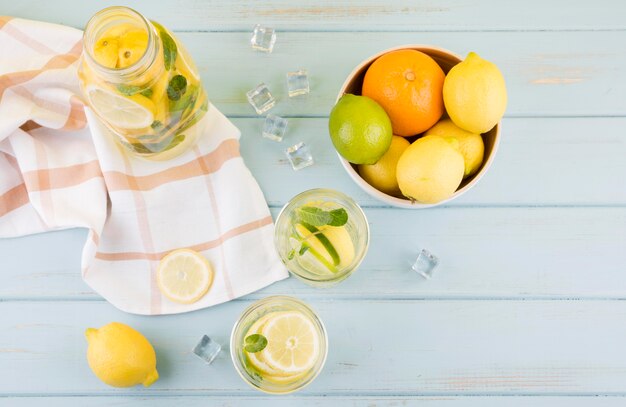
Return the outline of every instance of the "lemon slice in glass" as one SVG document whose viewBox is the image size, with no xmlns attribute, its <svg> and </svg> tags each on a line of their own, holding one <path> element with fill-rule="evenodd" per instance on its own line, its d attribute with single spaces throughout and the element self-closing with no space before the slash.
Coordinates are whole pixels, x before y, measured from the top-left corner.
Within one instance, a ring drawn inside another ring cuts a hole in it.
<svg viewBox="0 0 626 407">
<path fill-rule="evenodd" d="M 175 302 L 187 304 L 194 303 L 204 296 L 212 284 L 214 275 L 213 269 L 207 259 L 195 251 L 188 249 L 180 249 L 167 254 L 160 262 L 157 272 L 157 282 L 160 290 L 166 297 Z"/>
<path fill-rule="evenodd" d="M 155 105 L 152 100 L 140 94 L 136 94 L 131 96 L 124 96 L 112 90 L 96 86 L 91 86 L 86 89 L 87 96 L 90 104 L 100 116 L 113 126 L 124 129 L 140 129 L 148 127 L 153 123 L 155 114 Z"/>
<path fill-rule="evenodd" d="M 264 378 L 266 375 L 275 376 L 281 376 L 283 373 L 273 368 L 266 363 L 261 352 L 252 353 L 247 351 L 247 356 L 250 364 L 260 372 L 264 374 Z M 246 337 L 255 334 L 260 334 L 263 328 L 267 322 L 278 313 L 272 312 L 261 317 L 250 327 L 246 334 Z"/>
<path fill-rule="evenodd" d="M 312 321 L 299 312 L 285 312 L 275 314 L 273 318 L 269 318 L 262 331 L 268 342 L 266 348 L 261 352 L 264 362 L 277 371 L 281 372 L 281 376 L 292 375 L 308 371 L 313 367 L 319 355 L 320 344 L 318 335 Z"/>
</svg>

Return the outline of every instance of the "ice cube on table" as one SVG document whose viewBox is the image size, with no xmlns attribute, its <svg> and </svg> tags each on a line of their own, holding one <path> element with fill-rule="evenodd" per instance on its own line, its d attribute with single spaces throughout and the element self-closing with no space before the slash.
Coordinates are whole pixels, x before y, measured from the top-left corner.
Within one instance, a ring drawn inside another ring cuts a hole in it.
<svg viewBox="0 0 626 407">
<path fill-rule="evenodd" d="M 303 69 L 293 72 L 287 72 L 287 81 L 288 93 L 289 97 L 294 97 L 309 94 L 310 90 L 308 75 L 307 70 Z"/>
<path fill-rule="evenodd" d="M 294 170 L 299 170 L 309 166 L 313 165 L 314 161 L 309 147 L 303 141 L 297 144 L 286 149 L 285 153 Z"/>
<path fill-rule="evenodd" d="M 416 272 L 426 279 L 430 279 L 432 277 L 433 273 L 439 262 L 438 258 L 427 250 L 422 248 L 416 260 L 412 266 L 412 270 Z"/>
<path fill-rule="evenodd" d="M 252 36 L 250 42 L 253 49 L 262 52 L 271 53 L 273 49 L 276 39 L 276 34 L 274 29 L 269 27 L 265 27 L 257 24 L 254 28 Z"/>
<path fill-rule="evenodd" d="M 208 364 L 211 364 L 221 351 L 221 345 L 212 340 L 211 338 L 204 334 L 199 343 L 194 347 L 193 352 L 196 355 Z"/>
<path fill-rule="evenodd" d="M 262 136 L 271 140 L 278 142 L 282 141 L 287 127 L 288 121 L 287 119 L 269 113 L 266 117 L 262 133 Z"/>
<path fill-rule="evenodd" d="M 246 96 L 249 102 L 255 110 L 257 114 L 261 115 L 272 108 L 276 102 L 274 98 L 270 92 L 268 88 L 264 83 L 260 83 L 257 87 L 247 92 Z"/>
</svg>

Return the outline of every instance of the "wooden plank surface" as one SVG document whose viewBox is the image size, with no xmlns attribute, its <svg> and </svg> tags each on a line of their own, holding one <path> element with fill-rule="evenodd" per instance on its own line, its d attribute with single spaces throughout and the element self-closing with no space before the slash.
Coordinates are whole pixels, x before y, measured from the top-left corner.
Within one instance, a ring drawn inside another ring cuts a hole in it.
<svg viewBox="0 0 626 407">
<path fill-rule="evenodd" d="M 227 30 L 248 30 L 256 24 L 274 25 L 284 30 L 396 31 L 531 30 L 571 30 L 575 29 L 596 30 L 613 30 L 626 28 L 626 11 L 620 9 L 620 0 L 602 0 L 591 2 L 572 2 L 567 0 L 508 2 L 491 0 L 469 3 L 462 0 L 369 0 L 363 1 L 341 0 L 320 0 L 313 2 L 305 0 L 269 0 L 263 1 L 247 0 L 227 1 L 205 0 L 183 0 L 164 2 L 128 0 L 124 4 L 135 8 L 173 29 L 182 30 L 222 31 Z M 1 0 L 1 11 L 5 14 L 45 20 L 82 28 L 90 15 L 107 5 L 117 5 L 121 3 L 109 0 L 96 2 L 64 0 L 52 2 Z"/>
<path fill-rule="evenodd" d="M 445 206 L 521 206 L 626 205 L 626 188 L 619 188 L 626 180 L 626 135 L 620 129 L 626 127 L 626 118 L 530 119 L 504 119 L 502 140 L 493 167 L 472 190 Z M 339 188 L 355 198 L 362 205 L 379 207 L 384 205 L 353 184 L 339 162 L 328 135 L 327 119 L 290 119 L 288 131 L 282 143 L 275 143 L 260 137 L 263 119 L 234 119 L 242 133 L 242 153 L 247 164 L 256 176 L 270 205 L 280 207 L 299 191 L 320 186 Z M 311 148 L 316 162 L 315 166 L 293 173 L 284 155 L 284 148 L 304 140 Z"/>
<path fill-rule="evenodd" d="M 263 190 L 274 214 L 293 195 L 311 187 L 332 187 L 348 193 L 366 208 L 372 232 L 372 247 L 360 270 L 343 284 L 328 290 L 311 289 L 292 278 L 237 301 L 185 315 L 150 318 L 119 313 L 80 280 L 79 261 L 85 231 L 72 230 L 0 241 L 0 406 L 237 406 L 506 406 L 623 406 L 626 402 L 626 355 L 623 351 L 626 288 L 624 277 L 626 266 L 626 138 L 622 130 L 626 124 L 626 8 L 619 0 L 600 0 L 589 3 L 562 0 L 515 3 L 497 1 L 321 0 L 216 1 L 188 0 L 161 2 L 141 0 L 125 2 L 177 31 L 197 61 L 210 98 L 242 131 L 242 154 Z M 342 81 L 360 60 L 385 48 L 405 43 L 435 44 L 461 54 L 476 51 L 499 65 L 506 76 L 509 98 L 501 146 L 492 169 L 472 191 L 442 208 L 420 211 L 387 209 L 354 186 L 339 164 L 327 136 L 327 117 Z M 280 398 L 254 393 L 236 376 L 226 349 L 211 368 L 204 366 L 189 351 L 204 332 L 226 345 L 233 322 L 250 301 L 272 294 L 296 295 L 309 301 L 325 320 L 330 336 L 329 361 L 321 376 L 304 392 Z M 144 332 L 157 348 L 161 378 L 152 388 L 111 389 L 97 381 L 86 366 L 83 330 L 115 320 L 126 322 Z M 58 22 L 81 28 L 93 12 L 114 2 L 0 0 L 0 14 Z M 245 101 L 245 91 L 265 80 L 279 101 L 273 112 L 291 118 L 285 142 L 276 144 L 259 137 L 262 121 Z M 311 74 L 312 93 L 304 99 L 289 100 L 284 87 L 284 73 L 304 66 Z M 248 43 L 252 25 L 259 23 L 276 27 L 279 39 L 271 56 L 253 52 Z M 317 165 L 296 173 L 290 169 L 281 151 L 300 140 L 312 146 Z M 427 247 L 442 259 L 434 279 L 426 282 L 408 270 L 419 247 Z"/>
<path fill-rule="evenodd" d="M 301 395 L 473 395 L 557 395 L 624 394 L 623 384 L 626 379 L 626 354 L 622 351 L 626 327 L 615 322 L 626 317 L 626 301 L 476 301 L 452 300 L 441 301 L 381 300 L 344 301 L 331 298 L 309 302 L 325 323 L 329 338 L 329 356 L 323 372 Z M 238 316 L 250 301 L 236 301 L 188 314 L 147 318 L 120 313 L 104 302 L 89 302 L 37 301 L 0 303 L 0 363 L 4 366 L 20 366 L 0 381 L 0 394 L 43 394 L 155 395 L 162 394 L 182 395 L 197 392 L 203 395 L 255 395 L 253 391 L 237 376 L 226 349 L 209 368 L 189 351 L 205 332 L 227 348 L 230 330 Z M 113 320 L 130 324 L 140 330 L 155 345 L 161 377 L 150 389 L 112 389 L 102 385 L 90 372 L 85 359 L 86 344 L 83 334 L 85 328 L 102 325 Z"/>
<path fill-rule="evenodd" d="M 261 407 L 292 407 L 296 405 L 302 407 L 320 407 L 324 406 L 345 407 L 409 407 L 413 406 L 424 407 L 462 407 L 471 405 L 485 407 L 527 407 L 531 402 L 533 407 L 552 407 L 557 406 L 580 407 L 622 407 L 626 402 L 624 397 L 614 396 L 610 397 L 604 396 L 564 397 L 560 396 L 544 397 L 523 397 L 517 398 L 492 396 L 486 397 L 475 396 L 471 397 L 440 396 L 422 397 L 405 397 L 399 396 L 381 397 L 337 396 L 309 397 L 287 396 L 280 397 L 264 396 L 241 396 L 236 398 L 225 396 L 219 396 L 208 399 L 204 396 L 192 395 L 184 397 L 185 407 L 231 407 L 238 405 Z M 161 395 L 149 397 L 142 396 L 110 397 L 84 397 L 25 398 L 9 397 L 4 399 L 0 398 L 0 407 L 30 407 L 34 406 L 57 407 L 64 407 L 78 405 L 82 407 L 162 407 L 176 405 L 182 400 L 179 396 L 172 396 Z"/>
<path fill-rule="evenodd" d="M 626 31 L 576 32 L 467 32 L 462 34 L 451 32 L 386 33 L 376 32 L 290 32 L 279 34 L 274 52 L 270 55 L 251 51 L 249 44 L 249 33 L 181 33 L 180 38 L 187 46 L 197 62 L 210 99 L 226 114 L 240 116 L 256 116 L 244 93 L 264 81 L 278 100 L 273 113 L 292 116 L 328 116 L 341 85 L 354 67 L 364 59 L 384 49 L 403 44 L 435 44 L 464 56 L 472 50 L 498 65 L 506 78 L 509 101 L 506 117 L 536 117 L 607 116 L 626 115 L 626 50 L 614 44 L 626 42 Z M 302 67 L 308 69 L 311 79 L 311 94 L 305 98 L 289 100 L 286 94 L 285 73 Z"/>
<path fill-rule="evenodd" d="M 365 210 L 371 229 L 371 245 L 364 263 L 350 279 L 329 290 L 313 290 L 294 279 L 276 284 L 254 294 L 249 298 L 261 298 L 267 295 L 284 293 L 309 298 L 490 298 L 495 297 L 540 298 L 626 298 L 626 287 L 623 283 L 626 258 L 626 208 L 471 208 L 416 211 L 369 208 Z M 79 266 L 80 253 L 85 237 L 85 231 L 73 230 L 3 241 L 0 247 L 0 256 L 3 260 L 3 271 L 0 275 L 0 299 L 56 298 L 61 299 L 99 299 L 81 280 Z M 422 246 L 435 253 L 441 260 L 434 279 L 427 281 L 410 271 L 410 266 Z M 24 248 L 28 248 L 38 256 L 12 256 L 11 253 L 23 253 Z"/>
</svg>

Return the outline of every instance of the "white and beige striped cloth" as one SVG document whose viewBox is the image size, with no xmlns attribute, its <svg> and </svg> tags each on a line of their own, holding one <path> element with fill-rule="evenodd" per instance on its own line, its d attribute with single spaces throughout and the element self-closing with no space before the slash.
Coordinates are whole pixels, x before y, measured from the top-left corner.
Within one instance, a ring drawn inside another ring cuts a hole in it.
<svg viewBox="0 0 626 407">
<path fill-rule="evenodd" d="M 170 161 L 150 162 L 125 155 L 83 105 L 78 86 L 77 65 L 81 50 L 82 32 L 70 27 L 0 16 L 0 237 L 10 237 L 73 227 L 85 227 L 90 231 L 82 253 L 82 276 L 86 283 L 119 309 L 132 313 L 153 315 L 185 312 L 221 303 L 257 290 L 288 276 L 274 250 L 272 219 L 260 188 L 245 165 L 239 153 L 239 130 L 212 105 L 209 109 L 205 134 L 193 149 Z M 216 273 L 212 289 L 196 304 L 184 305 L 171 302 L 161 295 L 156 284 L 155 275 L 160 258 L 170 251 L 184 246 L 200 252 L 210 260 Z"/>
</svg>

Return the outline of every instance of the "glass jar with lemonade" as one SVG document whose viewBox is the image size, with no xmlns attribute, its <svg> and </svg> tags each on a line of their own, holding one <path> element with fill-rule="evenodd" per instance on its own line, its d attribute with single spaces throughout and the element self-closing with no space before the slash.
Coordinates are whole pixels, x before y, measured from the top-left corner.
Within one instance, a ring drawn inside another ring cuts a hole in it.
<svg viewBox="0 0 626 407">
<path fill-rule="evenodd" d="M 174 157 L 191 147 L 202 132 L 202 126 L 198 123 L 208 109 L 208 100 L 202 87 L 198 71 L 188 53 L 172 32 L 156 22 L 147 20 L 143 15 L 127 7 L 110 7 L 97 12 L 88 22 L 84 32 L 83 55 L 79 70 L 79 78 L 87 103 L 107 128 L 113 132 L 120 144 L 130 151 L 144 158 L 160 160 Z"/>
</svg>

